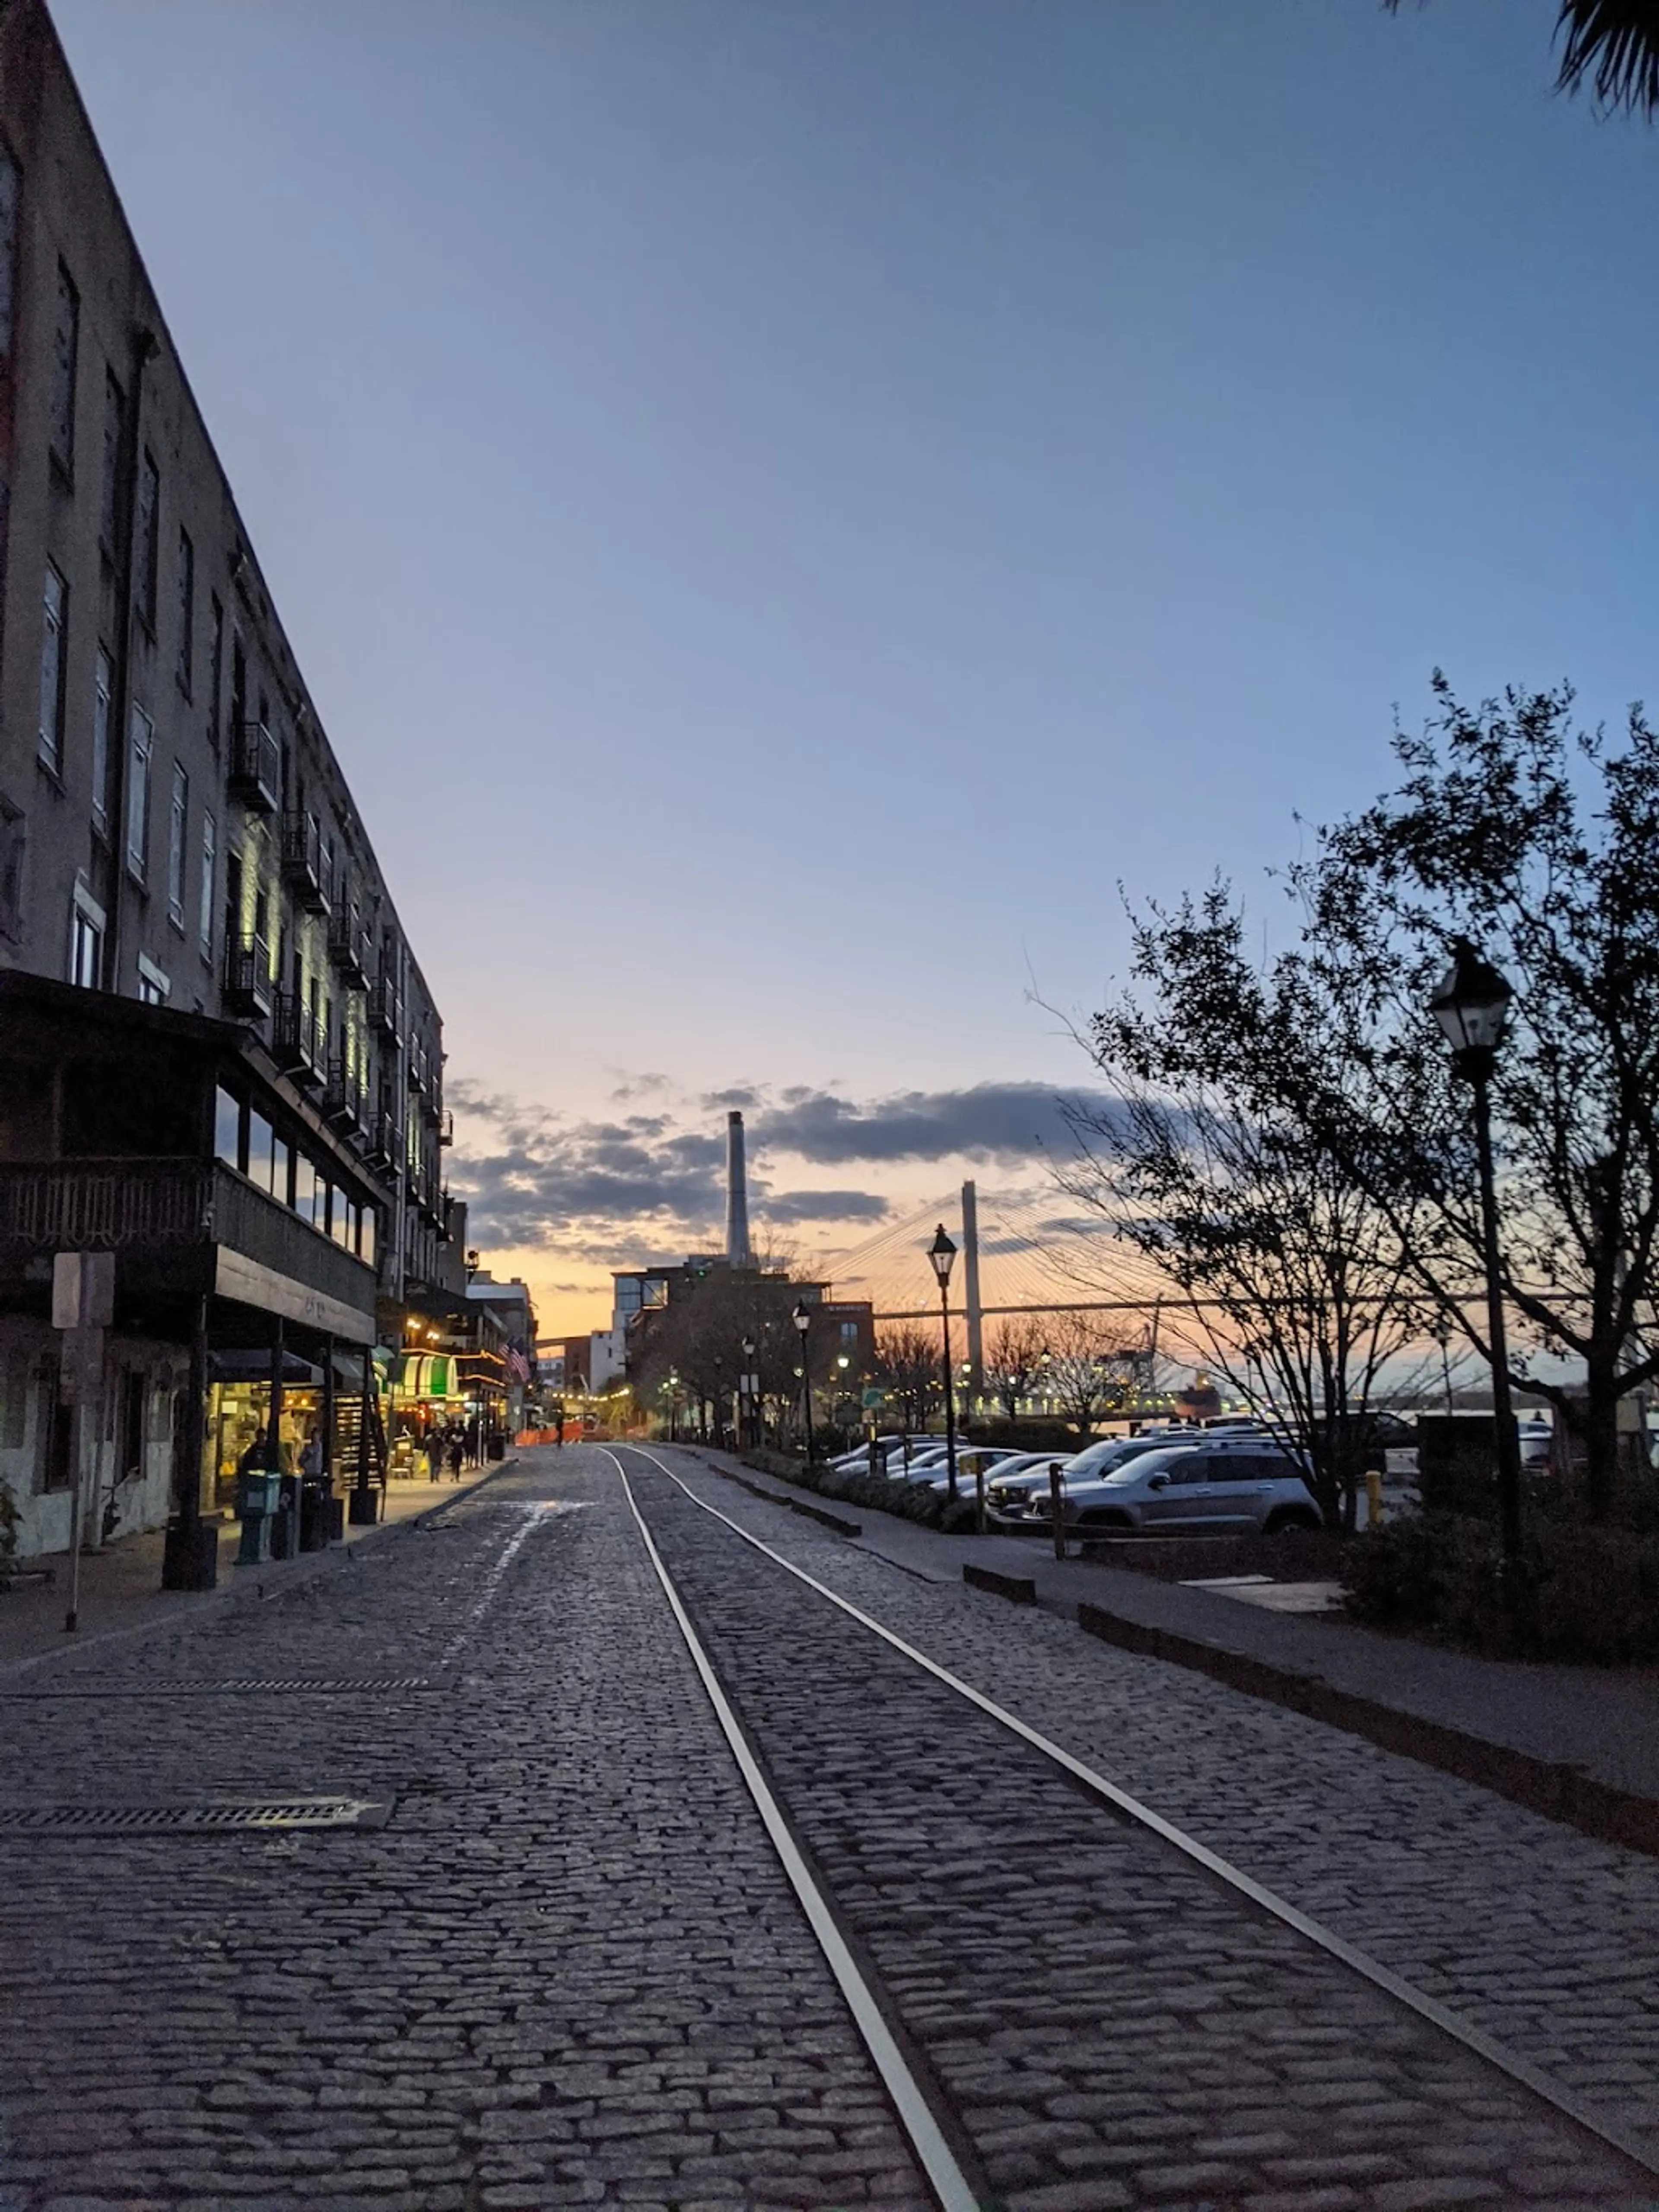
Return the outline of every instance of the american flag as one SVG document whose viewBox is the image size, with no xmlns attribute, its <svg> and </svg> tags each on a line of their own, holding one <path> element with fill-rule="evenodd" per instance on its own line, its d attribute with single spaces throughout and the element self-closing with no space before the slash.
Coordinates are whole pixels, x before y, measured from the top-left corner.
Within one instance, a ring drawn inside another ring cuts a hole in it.
<svg viewBox="0 0 1659 2212">
<path fill-rule="evenodd" d="M 508 1342 L 505 1354 L 505 1364 L 509 1376 L 515 1381 L 527 1384 L 531 1380 L 531 1369 L 520 1340 L 514 1340 Z"/>
</svg>

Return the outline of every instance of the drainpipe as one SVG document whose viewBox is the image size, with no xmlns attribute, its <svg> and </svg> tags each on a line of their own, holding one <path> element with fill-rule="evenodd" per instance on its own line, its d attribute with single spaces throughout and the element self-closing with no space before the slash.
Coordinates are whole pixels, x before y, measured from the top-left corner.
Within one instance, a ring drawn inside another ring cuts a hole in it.
<svg viewBox="0 0 1659 2212">
<path fill-rule="evenodd" d="M 124 907 L 126 890 L 126 818 L 130 745 L 131 646 L 134 618 L 133 586 L 138 482 L 143 448 L 142 412 L 144 370 L 161 350 L 155 332 L 144 325 L 134 327 L 121 470 L 125 507 L 117 577 L 116 656 L 110 709 L 112 782 L 109 811 L 112 860 L 104 957 L 103 988 L 118 993 L 122 963 Z"/>
</svg>

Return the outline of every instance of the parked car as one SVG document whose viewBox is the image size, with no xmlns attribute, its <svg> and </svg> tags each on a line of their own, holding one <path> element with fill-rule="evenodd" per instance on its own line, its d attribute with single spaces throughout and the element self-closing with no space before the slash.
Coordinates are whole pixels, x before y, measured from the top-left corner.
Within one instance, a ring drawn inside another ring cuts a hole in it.
<svg viewBox="0 0 1659 2212">
<path fill-rule="evenodd" d="M 1180 1534 L 1255 1530 L 1267 1534 L 1321 1527 L 1320 1511 L 1304 1480 L 1302 1462 L 1287 1450 L 1261 1439 L 1238 1437 L 1145 1453 L 1094 1479 L 1067 1484 L 1066 1527 L 1076 1534 L 1120 1532 Z"/>
<path fill-rule="evenodd" d="M 958 1486 L 971 1491 L 976 1490 L 978 1474 L 982 1467 L 988 1480 L 991 1472 L 1009 1460 L 1021 1455 L 1009 1448 L 968 1444 L 958 1445 L 956 1456 Z M 949 1455 L 942 1452 L 921 1466 L 913 1465 L 909 1479 L 942 1491 L 949 1487 Z"/>
<path fill-rule="evenodd" d="M 1054 1453 L 1037 1455 L 1039 1464 L 1018 1474 L 999 1474 L 988 1487 L 988 1500 L 999 1518 L 1012 1523 L 1040 1518 L 1046 1523 L 1048 1514 L 1048 1468 L 1059 1457 L 1062 1466 L 1062 1486 L 1068 1493 L 1074 1482 L 1091 1480 L 1154 1451 L 1170 1449 L 1177 1437 L 1195 1437 L 1195 1433 L 1159 1430 L 1134 1436 L 1101 1439 L 1069 1456 Z"/>
</svg>

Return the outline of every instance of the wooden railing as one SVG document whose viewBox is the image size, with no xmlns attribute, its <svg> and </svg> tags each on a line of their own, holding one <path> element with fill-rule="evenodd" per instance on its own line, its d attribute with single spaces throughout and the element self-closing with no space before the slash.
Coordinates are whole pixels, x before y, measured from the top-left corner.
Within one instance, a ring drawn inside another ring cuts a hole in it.
<svg viewBox="0 0 1659 2212">
<path fill-rule="evenodd" d="M 223 1245 L 289 1278 L 362 1310 L 373 1310 L 375 1283 L 374 1268 L 323 1236 L 277 1200 L 220 1162 L 155 1158 L 83 1159 L 47 1164 L 0 1163 L 0 1242 L 47 1252 Z"/>
</svg>

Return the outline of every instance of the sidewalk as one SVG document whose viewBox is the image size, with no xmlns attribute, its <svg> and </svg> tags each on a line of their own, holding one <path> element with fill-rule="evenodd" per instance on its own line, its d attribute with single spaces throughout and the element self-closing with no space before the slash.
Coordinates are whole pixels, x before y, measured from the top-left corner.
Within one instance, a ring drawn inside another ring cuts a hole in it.
<svg viewBox="0 0 1659 2212">
<path fill-rule="evenodd" d="M 162 1591 L 161 1585 L 164 1531 L 158 1530 L 117 1540 L 100 1552 L 81 1557 L 77 1632 L 68 1634 L 64 1625 L 69 1600 L 70 1559 L 67 1552 L 19 1563 L 22 1570 L 52 1569 L 53 1582 L 26 1580 L 0 1595 L 0 1678 L 29 1671 L 107 1637 L 137 1634 L 155 1624 L 177 1621 L 186 1614 L 325 1573 L 357 1545 L 463 1498 L 517 1462 L 513 1457 L 468 1474 L 461 1483 L 393 1479 L 386 1488 L 384 1520 L 372 1526 L 348 1527 L 344 1541 L 287 1559 L 244 1566 L 236 1563 L 241 1528 L 236 1521 L 220 1523 L 216 1588 L 211 1592 Z"/>
<path fill-rule="evenodd" d="M 1498 1661 L 1369 1630 L 1338 1613 L 1279 1613 L 1125 1568 L 1077 1559 L 1058 1562 L 1047 1539 L 946 1536 L 878 1510 L 814 1497 L 708 1450 L 696 1453 L 708 1466 L 779 1498 L 824 1506 L 860 1526 L 860 1546 L 927 1580 L 959 1584 L 965 1565 L 1031 1587 L 1035 1600 L 1114 1643 L 1207 1673 L 1239 1688 L 1330 1722 L 1608 1839 L 1659 1854 L 1659 1669 L 1612 1670 Z"/>
</svg>

